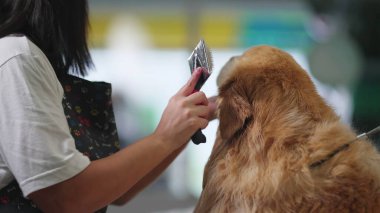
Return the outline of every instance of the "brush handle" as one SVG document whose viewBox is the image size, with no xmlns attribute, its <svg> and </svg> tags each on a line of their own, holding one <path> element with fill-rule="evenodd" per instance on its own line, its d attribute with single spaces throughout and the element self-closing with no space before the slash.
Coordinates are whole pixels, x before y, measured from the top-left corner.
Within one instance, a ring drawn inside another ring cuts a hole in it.
<svg viewBox="0 0 380 213">
<path fill-rule="evenodd" d="M 208 72 L 204 69 L 203 68 L 202 73 L 199 78 L 195 86 L 194 91 L 194 92 L 199 91 L 204 84 L 207 80 L 209 76 Z"/>
<path fill-rule="evenodd" d="M 201 143 L 206 143 L 206 138 L 204 134 L 202 133 L 201 129 L 200 129 L 196 131 L 191 138 L 194 144 L 199 145 Z M 193 92 L 196 92 L 200 90 L 203 85 L 207 80 L 209 75 L 206 70 L 203 69 L 202 74 L 198 80 L 197 84 L 196 85 Z"/>
<path fill-rule="evenodd" d="M 191 138 L 194 144 L 199 145 L 201 143 L 206 143 L 206 138 L 205 136 L 200 129 L 196 131 Z"/>
</svg>

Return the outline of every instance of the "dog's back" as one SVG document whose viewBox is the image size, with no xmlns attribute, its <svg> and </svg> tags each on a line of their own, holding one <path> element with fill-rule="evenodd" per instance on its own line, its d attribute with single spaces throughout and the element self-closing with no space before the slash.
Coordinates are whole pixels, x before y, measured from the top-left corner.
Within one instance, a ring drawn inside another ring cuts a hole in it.
<svg viewBox="0 0 380 213">
<path fill-rule="evenodd" d="M 315 88 L 307 74 L 287 53 L 271 47 L 261 46 L 249 50 L 241 56 L 233 59 L 224 67 L 218 79 L 219 93 L 219 115 L 220 123 L 214 149 L 205 168 L 203 190 L 195 212 L 380 212 L 380 156 L 369 141 L 361 140 L 355 141 L 356 135 L 351 129 L 340 122 L 338 117 L 316 92 Z"/>
</svg>

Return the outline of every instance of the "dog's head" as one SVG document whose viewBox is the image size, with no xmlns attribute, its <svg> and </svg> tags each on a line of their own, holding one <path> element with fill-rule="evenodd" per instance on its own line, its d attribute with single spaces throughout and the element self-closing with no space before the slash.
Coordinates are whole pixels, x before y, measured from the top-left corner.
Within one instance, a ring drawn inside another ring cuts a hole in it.
<svg viewBox="0 0 380 213">
<path fill-rule="evenodd" d="M 222 69 L 217 80 L 217 84 L 219 89 L 218 114 L 220 121 L 220 126 L 219 126 L 221 137 L 226 140 L 236 134 L 250 121 L 259 119 L 261 124 L 265 124 L 272 117 L 278 113 L 285 112 L 302 112 L 314 119 L 320 119 L 323 113 L 331 113 L 330 109 L 325 104 L 317 94 L 316 90 L 309 76 L 295 61 L 289 54 L 279 49 L 267 46 L 258 46 L 248 50 L 242 55 L 231 58 Z"/>
</svg>

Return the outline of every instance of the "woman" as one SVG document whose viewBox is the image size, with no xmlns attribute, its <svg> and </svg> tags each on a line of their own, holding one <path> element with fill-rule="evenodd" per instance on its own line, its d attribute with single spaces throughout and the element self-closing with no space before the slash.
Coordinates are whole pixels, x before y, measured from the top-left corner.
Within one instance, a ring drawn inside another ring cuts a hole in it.
<svg viewBox="0 0 380 213">
<path fill-rule="evenodd" d="M 69 97 L 68 92 L 75 93 L 70 87 L 62 88 L 62 82 L 87 83 L 66 74 L 71 70 L 84 76 L 88 67 L 92 65 L 86 42 L 87 26 L 88 21 L 86 0 L 0 0 L 0 184 L 0 210 L 4 211 L 43 212 L 94 212 L 112 203 L 123 204 L 156 178 L 184 148 L 195 131 L 208 125 L 208 117 L 214 113 L 215 108 L 202 92 L 193 93 L 194 86 L 202 71 L 195 71 L 188 83 L 181 88 L 170 100 L 155 131 L 150 135 L 110 156 L 115 151 L 111 151 L 103 156 L 86 156 L 78 151 L 79 139 L 73 134 L 69 120 L 71 107 L 62 102 L 62 96 Z M 99 136 L 90 134 L 87 136 L 97 144 Z M 91 102 L 86 102 L 88 106 L 92 107 Z M 79 126 L 86 127 L 85 122 Z"/>
</svg>

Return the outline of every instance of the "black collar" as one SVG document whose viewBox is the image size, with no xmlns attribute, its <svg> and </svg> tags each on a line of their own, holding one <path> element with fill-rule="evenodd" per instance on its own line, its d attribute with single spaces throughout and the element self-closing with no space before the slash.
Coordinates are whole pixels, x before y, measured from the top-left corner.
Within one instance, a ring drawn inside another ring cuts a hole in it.
<svg viewBox="0 0 380 213">
<path fill-rule="evenodd" d="M 369 138 L 369 136 L 373 135 L 380 132 L 380 126 L 377 126 L 377 127 L 373 129 L 366 133 L 363 133 L 357 136 L 357 138 L 339 147 L 331 153 L 325 158 L 315 162 L 308 167 L 312 169 L 317 167 L 324 163 L 333 157 L 340 152 L 349 148 L 350 144 L 360 139 Z"/>
<path fill-rule="evenodd" d="M 351 144 L 359 139 L 359 138 L 356 139 L 340 146 L 332 152 L 326 156 L 326 158 L 319 160 L 313 163 L 308 167 L 311 169 L 313 169 L 320 166 L 321 165 L 332 158 L 337 154 L 342 151 L 348 149 L 350 145 Z"/>
</svg>

